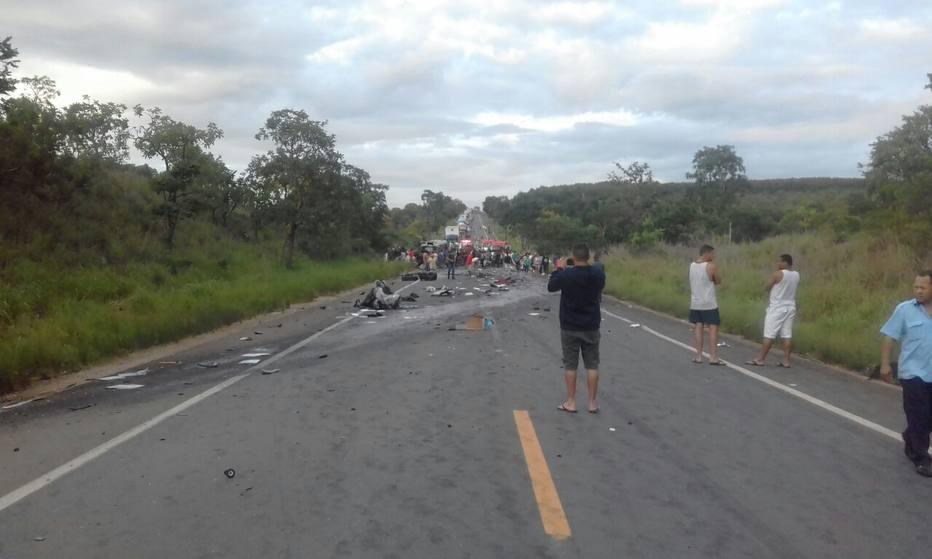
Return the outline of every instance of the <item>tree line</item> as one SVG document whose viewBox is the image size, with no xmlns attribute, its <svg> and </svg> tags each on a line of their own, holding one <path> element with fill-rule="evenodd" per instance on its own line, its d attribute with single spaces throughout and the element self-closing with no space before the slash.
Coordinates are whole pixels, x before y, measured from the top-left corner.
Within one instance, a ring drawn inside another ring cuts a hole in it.
<svg viewBox="0 0 932 559">
<path fill-rule="evenodd" d="M 254 136 L 272 148 L 253 157 L 245 170 L 237 173 L 210 149 L 223 137 L 223 130 L 213 122 L 200 126 L 175 119 L 157 107 L 132 106 L 86 98 L 59 109 L 54 102 L 60 94 L 53 79 L 43 76 L 14 78 L 20 55 L 9 37 L 0 42 L 0 240 L 8 252 L 52 253 L 99 258 L 107 262 L 145 256 L 124 254 L 132 246 L 142 253 L 153 248 L 140 246 L 139 238 L 156 238 L 170 253 L 184 228 L 210 227 L 233 238 L 250 241 L 279 240 L 283 264 L 291 266 L 297 250 L 321 259 L 380 251 L 397 237 L 392 225 L 408 226 L 410 222 L 390 214 L 386 201 L 387 186 L 373 182 L 368 172 L 346 161 L 325 121 L 312 119 L 305 111 L 286 108 L 272 112 Z M 424 211 L 440 203 L 450 213 L 449 203 L 441 193 L 425 195 Z M 129 162 L 131 147 L 153 164 L 136 165 Z"/>
<path fill-rule="evenodd" d="M 661 183 L 655 180 L 649 163 L 636 161 L 626 166 L 617 163 L 603 182 L 538 188 L 509 197 L 489 196 L 482 205 L 485 212 L 519 235 L 536 243 L 539 251 L 562 251 L 581 239 L 601 247 L 624 243 L 634 249 L 646 249 L 658 243 L 685 244 L 712 237 L 729 238 L 736 242 L 754 242 L 773 235 L 816 230 L 841 241 L 861 232 L 891 235 L 915 249 L 920 258 L 932 252 L 932 106 L 925 105 L 903 118 L 901 124 L 872 143 L 869 163 L 861 165 L 863 178 L 816 178 L 749 180 L 743 159 L 732 145 L 705 146 L 696 152 L 685 182 Z M 927 88 L 932 90 L 932 73 Z"/>
</svg>

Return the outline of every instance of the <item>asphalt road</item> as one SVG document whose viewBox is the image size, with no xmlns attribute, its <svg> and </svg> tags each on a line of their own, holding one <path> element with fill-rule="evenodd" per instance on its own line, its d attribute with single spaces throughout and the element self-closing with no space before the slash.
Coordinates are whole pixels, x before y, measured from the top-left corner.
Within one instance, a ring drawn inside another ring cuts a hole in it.
<svg viewBox="0 0 932 559">
<path fill-rule="evenodd" d="M 474 290 L 480 281 L 461 278 L 456 298 L 430 298 L 423 288 L 445 282 L 422 282 L 407 288 L 424 304 L 380 318 L 352 317 L 351 305 L 337 301 L 288 316 L 269 316 L 259 329 L 218 340 L 150 366 L 150 373 L 117 381 L 94 381 L 47 399 L 0 411 L 0 558 L 455 558 L 547 557 L 662 558 L 924 557 L 930 554 L 929 516 L 932 482 L 912 472 L 895 437 L 903 422 L 897 390 L 802 361 L 793 370 L 729 368 L 693 365 L 683 344 L 691 337 L 687 325 L 606 298 L 603 327 L 601 413 L 569 415 L 555 410 L 563 397 L 558 335 L 558 296 L 546 294 L 543 278 L 531 276 L 509 291 L 491 296 Z M 493 328 L 481 331 L 448 330 L 476 312 L 495 319 Z M 755 347 L 730 340 L 721 355 L 734 364 L 753 356 Z M 258 365 L 240 364 L 246 353 L 265 353 Z M 119 382 L 144 385 L 131 391 L 105 388 Z"/>
</svg>

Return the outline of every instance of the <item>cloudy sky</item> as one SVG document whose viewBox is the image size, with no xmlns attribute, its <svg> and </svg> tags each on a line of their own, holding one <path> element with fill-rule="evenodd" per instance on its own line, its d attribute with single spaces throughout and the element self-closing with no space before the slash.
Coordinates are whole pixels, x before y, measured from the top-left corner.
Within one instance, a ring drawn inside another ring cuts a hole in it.
<svg viewBox="0 0 932 559">
<path fill-rule="evenodd" d="M 327 119 L 347 160 L 370 171 L 374 180 L 391 185 L 389 201 L 393 206 L 417 200 L 423 188 L 439 189 L 475 204 L 488 195 L 508 195 L 540 185 L 599 180 L 618 162 L 648 161 L 660 180 L 681 180 L 695 151 L 704 145 L 735 144 L 752 178 L 803 176 L 856 176 L 872 141 L 920 104 L 932 102 L 925 74 L 932 71 L 932 3 L 927 0 L 657 0 L 607 1 L 351 0 L 308 2 L 276 0 L 0 0 L 0 37 L 12 35 L 22 61 L 18 76 L 49 75 L 59 83 L 64 104 L 87 94 L 98 99 L 161 106 L 168 114 L 200 126 L 214 120 L 227 134 L 215 148 L 233 168 L 243 169 L 253 154 L 266 148 L 252 137 L 272 109 L 303 108 L 315 119 Z"/>
</svg>

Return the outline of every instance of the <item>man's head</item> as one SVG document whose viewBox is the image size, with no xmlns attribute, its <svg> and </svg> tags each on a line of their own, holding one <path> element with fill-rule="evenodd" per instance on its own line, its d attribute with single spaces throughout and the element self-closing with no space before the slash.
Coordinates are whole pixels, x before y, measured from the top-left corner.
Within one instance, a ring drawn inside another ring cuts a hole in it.
<svg viewBox="0 0 932 559">
<path fill-rule="evenodd" d="M 793 257 L 789 254 L 782 254 L 779 259 L 778 263 L 778 267 L 780 270 L 784 270 L 792 268 L 793 264 Z"/>
<path fill-rule="evenodd" d="M 588 263 L 590 255 L 589 247 L 585 244 L 577 244 L 573 247 L 572 252 L 573 258 L 575 263 L 579 264 L 583 264 Z"/>
<path fill-rule="evenodd" d="M 567 258 L 565 262 L 565 265 L 567 268 L 574 267 L 575 263 L 574 259 L 570 257 L 571 258 Z"/>
<path fill-rule="evenodd" d="M 707 262 L 714 260 L 715 252 L 714 253 L 715 248 L 710 245 L 706 244 L 701 247 L 699 252 L 700 260 Z"/>
<path fill-rule="evenodd" d="M 914 294 L 917 301 L 921 304 L 926 304 L 932 301 L 932 269 L 919 272 L 916 277 L 914 283 Z"/>
</svg>

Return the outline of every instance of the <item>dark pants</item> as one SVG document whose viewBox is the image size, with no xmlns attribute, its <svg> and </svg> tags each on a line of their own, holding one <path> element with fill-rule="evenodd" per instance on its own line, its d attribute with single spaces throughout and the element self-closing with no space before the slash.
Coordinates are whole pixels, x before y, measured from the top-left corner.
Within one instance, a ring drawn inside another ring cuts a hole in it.
<svg viewBox="0 0 932 559">
<path fill-rule="evenodd" d="M 448 279 L 455 279 L 455 263 L 449 262 L 448 261 L 447 268 Z"/>
<path fill-rule="evenodd" d="M 904 441 L 914 454 L 917 464 L 921 462 L 929 463 L 928 451 L 930 444 L 930 432 L 932 432 L 932 383 L 925 382 L 918 378 L 900 380 L 903 393 L 903 405 L 907 420 L 907 428 L 903 433 Z"/>
</svg>

